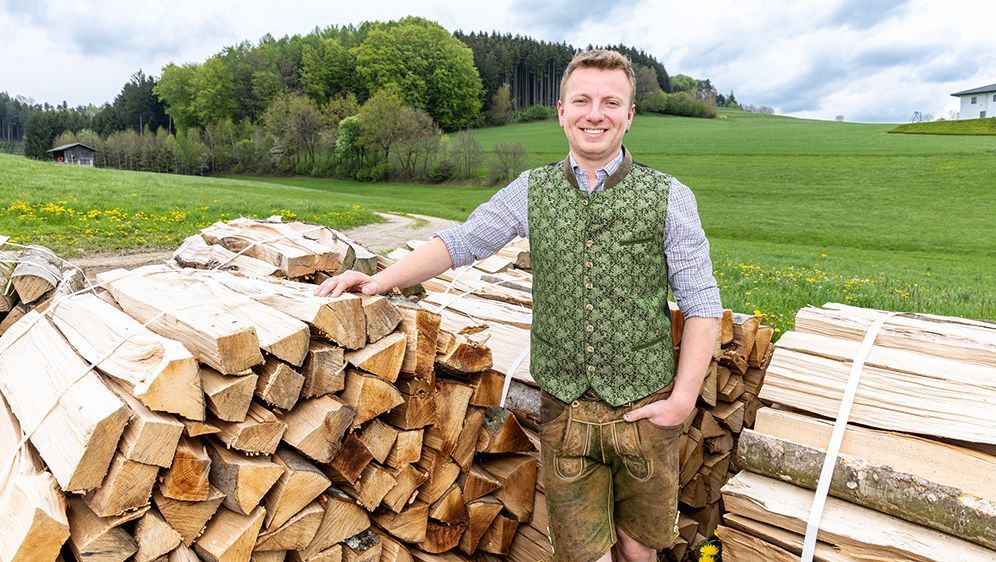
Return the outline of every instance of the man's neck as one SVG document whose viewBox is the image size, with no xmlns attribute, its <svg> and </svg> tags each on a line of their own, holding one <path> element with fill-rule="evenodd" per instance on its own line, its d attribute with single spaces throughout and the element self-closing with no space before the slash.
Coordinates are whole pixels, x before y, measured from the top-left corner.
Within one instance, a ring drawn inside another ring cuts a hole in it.
<svg viewBox="0 0 996 562">
<path fill-rule="evenodd" d="M 622 146 L 609 157 L 603 161 L 599 162 L 594 162 L 581 158 L 571 150 L 570 154 L 574 161 L 574 163 L 584 171 L 589 181 L 589 185 L 595 185 L 597 178 L 597 170 L 605 167 L 615 159 L 617 158 L 622 150 Z"/>
</svg>

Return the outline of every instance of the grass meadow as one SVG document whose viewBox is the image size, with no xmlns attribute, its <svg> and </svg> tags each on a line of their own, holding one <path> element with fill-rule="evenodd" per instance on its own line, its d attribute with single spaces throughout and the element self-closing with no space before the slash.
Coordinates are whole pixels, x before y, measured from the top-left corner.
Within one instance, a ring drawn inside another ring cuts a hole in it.
<svg viewBox="0 0 996 562">
<path fill-rule="evenodd" d="M 715 120 L 639 115 L 625 142 L 637 160 L 671 173 L 693 188 L 705 230 L 711 241 L 714 269 L 726 308 L 756 312 L 781 332 L 791 328 L 795 312 L 802 306 L 834 301 L 870 307 L 994 319 L 996 298 L 996 137 L 887 134 L 894 125 L 827 122 L 725 111 Z M 0 155 L 0 234 L 12 235 L 18 242 L 45 244 L 68 257 L 94 251 L 169 248 L 212 221 L 244 215 L 265 216 L 276 214 L 345 228 L 377 220 L 374 210 L 413 213 L 462 220 L 497 189 L 483 187 L 374 184 L 305 178 L 205 178 L 76 168 Z M 484 148 L 517 139 L 526 146 L 530 167 L 561 159 L 566 154 L 566 140 L 554 120 L 478 130 Z"/>
</svg>

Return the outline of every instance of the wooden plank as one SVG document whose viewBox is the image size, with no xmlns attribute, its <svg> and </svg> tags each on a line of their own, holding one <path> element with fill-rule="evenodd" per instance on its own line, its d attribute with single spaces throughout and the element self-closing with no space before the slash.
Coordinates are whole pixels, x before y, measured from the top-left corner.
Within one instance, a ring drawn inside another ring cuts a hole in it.
<svg viewBox="0 0 996 562">
<path fill-rule="evenodd" d="M 832 498 L 827 498 L 818 537 L 843 549 L 869 557 L 874 556 L 891 559 L 931 560 L 942 552 L 951 559 L 981 562 L 991 560 L 993 551 L 949 535 Z M 766 522 L 799 534 L 804 532 L 812 497 L 812 492 L 775 480 L 742 471 L 723 487 L 724 504 L 730 512 Z"/>
<path fill-rule="evenodd" d="M 52 324 L 47 319 L 32 310 L 0 337 L 0 390 L 25 431 L 32 431 L 31 441 L 64 490 L 82 492 L 98 487 L 104 477 L 130 413 L 126 405 L 110 391 L 95 372 L 89 371 L 89 365 L 81 359 Z"/>
<path fill-rule="evenodd" d="M 174 413 L 192 420 L 204 421 L 204 402 L 196 359 L 180 342 L 159 336 L 120 310 L 92 294 L 80 294 L 66 299 L 61 299 L 48 310 L 52 321 L 81 356 L 88 362 L 96 362 L 100 370 L 126 385 L 128 392 L 152 410 Z"/>
</svg>

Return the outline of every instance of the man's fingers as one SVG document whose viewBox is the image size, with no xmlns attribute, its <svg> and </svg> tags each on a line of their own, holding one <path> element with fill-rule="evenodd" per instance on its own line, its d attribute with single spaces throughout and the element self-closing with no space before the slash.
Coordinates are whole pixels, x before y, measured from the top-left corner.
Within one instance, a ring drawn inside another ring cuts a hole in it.
<svg viewBox="0 0 996 562">
<path fill-rule="evenodd" d="M 644 418 L 648 417 L 652 414 L 652 410 L 650 408 L 650 404 L 642 407 L 638 408 L 624 414 L 624 419 L 629 422 L 634 422 Z"/>
</svg>

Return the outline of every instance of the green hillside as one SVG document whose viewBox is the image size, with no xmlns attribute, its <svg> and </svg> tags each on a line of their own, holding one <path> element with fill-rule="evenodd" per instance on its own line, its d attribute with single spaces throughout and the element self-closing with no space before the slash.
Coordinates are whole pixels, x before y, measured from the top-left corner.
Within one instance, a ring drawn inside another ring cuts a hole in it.
<svg viewBox="0 0 996 562">
<path fill-rule="evenodd" d="M 625 142 L 638 160 L 674 174 L 695 191 L 726 307 L 758 311 L 782 330 L 788 328 L 798 307 L 832 301 L 897 310 L 911 310 L 992 319 L 996 310 L 994 222 L 996 173 L 996 143 L 992 138 L 886 134 L 892 126 L 813 121 L 725 111 L 721 118 L 710 120 L 640 115 Z M 419 213 L 461 219 L 496 190 L 492 188 L 362 183 L 304 178 L 202 178 L 73 168 L 2 155 L 0 169 L 0 232 L 14 235 L 19 241 L 46 244 L 67 255 L 117 248 L 173 247 L 184 237 L 218 218 L 279 213 L 342 228 L 375 220 L 374 210 Z M 497 142 L 519 140 L 526 146 L 531 166 L 561 159 L 567 144 L 555 120 L 481 130 L 477 133 L 487 149 Z"/>
<path fill-rule="evenodd" d="M 976 119 L 937 121 L 905 124 L 897 126 L 888 132 L 892 133 L 943 135 L 996 135 L 996 118 L 980 118 Z"/>
</svg>

